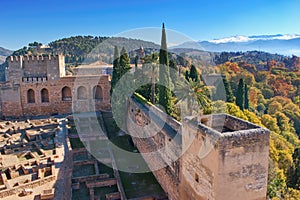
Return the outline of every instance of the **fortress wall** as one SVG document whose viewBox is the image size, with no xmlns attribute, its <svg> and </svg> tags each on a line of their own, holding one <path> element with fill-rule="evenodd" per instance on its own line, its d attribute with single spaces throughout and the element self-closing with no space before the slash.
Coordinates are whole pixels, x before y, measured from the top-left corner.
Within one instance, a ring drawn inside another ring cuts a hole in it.
<svg viewBox="0 0 300 200">
<path fill-rule="evenodd" d="M 181 150 L 180 146 L 177 146 L 176 142 L 169 144 L 173 142 L 168 140 L 171 138 L 169 134 L 166 130 L 162 129 L 156 134 L 154 134 L 146 138 L 135 137 L 131 137 L 138 148 L 140 152 L 145 153 L 153 152 L 153 155 L 142 154 L 150 169 L 157 169 L 157 166 L 161 166 L 162 162 L 171 162 L 169 167 L 164 167 L 152 172 L 164 190 L 168 195 L 170 199 L 179 199 L 179 188 L 178 186 L 180 182 L 179 172 L 180 170 L 180 161 L 172 162 L 172 160 Z M 151 121 L 147 112 L 143 106 L 134 100 L 130 100 L 128 108 L 128 118 L 127 127 L 129 132 L 137 135 L 141 134 L 145 137 L 146 132 L 142 130 L 148 125 L 148 123 Z M 157 126 L 158 129 L 161 126 L 151 122 L 151 126 Z M 165 147 L 166 148 L 161 154 L 158 149 L 162 149 Z M 179 150 L 179 152 L 174 151 L 174 149 Z M 137 123 L 138 125 L 140 128 L 137 127 Z"/>
<path fill-rule="evenodd" d="M 218 165 L 219 153 L 217 147 L 217 137 L 214 135 L 218 133 L 211 130 L 203 130 L 199 129 L 198 123 L 188 120 L 184 120 L 182 129 L 183 131 L 183 145 L 184 153 L 181 159 L 181 170 L 180 199 L 192 199 L 199 200 L 206 199 L 216 199 L 216 190 L 218 186 L 218 173 L 219 163 Z"/>
<path fill-rule="evenodd" d="M 61 78 L 60 80 L 53 82 L 48 81 L 44 82 L 25 82 L 21 84 L 21 99 L 23 110 L 23 114 L 26 116 L 45 115 L 73 113 L 72 107 L 73 105 L 74 111 L 80 112 L 84 112 L 93 111 L 101 109 L 110 109 L 110 101 L 109 97 L 110 85 L 108 77 L 104 76 L 103 78 L 99 76 L 87 76 L 85 77 L 67 77 Z M 92 95 L 93 85 L 89 85 L 91 80 L 95 80 L 91 83 L 99 83 L 103 90 L 103 100 L 99 101 L 92 100 Z M 68 101 L 62 101 L 62 89 L 65 87 L 69 87 L 72 92 L 72 100 Z M 77 100 L 77 88 L 81 86 L 85 87 L 87 92 L 87 99 Z M 27 93 L 29 89 L 34 90 L 35 94 L 35 103 L 28 103 L 28 98 Z M 42 89 L 47 89 L 49 94 L 49 102 L 42 102 L 41 93 Z"/>
<path fill-rule="evenodd" d="M 256 125 L 226 114 L 220 114 L 202 117 L 207 118 L 206 125 L 199 123 L 198 119 L 184 119 L 182 124 L 178 122 L 179 127 L 178 131 L 173 129 L 177 127 L 176 123 L 168 123 L 167 118 L 160 114 L 157 110 L 141 104 L 132 99 L 129 102 L 127 127 L 131 134 L 143 137 L 147 134 L 151 134 L 147 138 L 133 137 L 133 140 L 141 153 L 159 152 L 150 156 L 146 154 L 142 154 L 151 170 L 163 162 L 168 162 L 169 166 L 153 172 L 158 181 L 169 196 L 170 199 L 189 199 L 200 200 L 204 199 L 215 200 L 221 200 L 226 199 L 237 200 L 241 199 L 250 200 L 266 199 L 268 168 L 269 140 L 269 131 Z M 173 145 L 160 155 L 159 150 L 167 146 L 170 138 L 174 138 L 174 130 L 181 139 L 172 139 Z M 152 116 L 156 113 L 159 118 L 164 118 L 167 123 L 160 129 L 159 120 Z M 180 158 L 175 162 L 169 164 L 169 162 L 173 156 Z M 152 133 L 154 129 L 159 129 L 159 131 Z"/>
<path fill-rule="evenodd" d="M 65 76 L 65 61 L 64 56 L 58 55 L 54 56 L 50 56 L 47 62 L 47 72 L 48 80 L 51 81 L 55 81 L 60 79 L 60 78 Z"/>
<path fill-rule="evenodd" d="M 22 68 L 23 60 L 22 62 L 23 57 L 21 55 L 20 57 L 16 56 L 11 56 L 7 59 L 8 63 L 8 67 L 5 71 L 5 77 L 6 81 L 10 81 L 14 84 L 18 84 L 19 83 L 22 76 Z"/>
<path fill-rule="evenodd" d="M 229 133 L 225 133 L 221 139 L 219 145 L 219 161 L 220 165 L 218 174 L 220 183 L 217 192 L 217 199 L 254 199 L 256 200 L 261 199 L 266 199 L 267 188 L 268 170 L 269 142 L 269 131 L 262 128 L 256 128 L 258 129 L 253 129 L 235 132 L 235 134 Z"/>
<path fill-rule="evenodd" d="M 27 77 L 38 76 L 46 76 L 47 74 L 47 67 L 48 59 L 45 59 L 41 56 L 24 56 L 23 59 L 23 63 L 22 68 L 23 72 L 23 76 Z"/>
<path fill-rule="evenodd" d="M 29 116 L 43 115 L 62 114 L 72 113 L 73 110 L 77 112 L 84 112 L 110 109 L 110 80 L 108 75 L 95 74 L 80 76 L 65 76 L 65 69 L 64 56 L 58 55 L 49 55 L 47 56 L 10 56 L 8 59 L 8 67 L 6 70 L 6 76 L 7 82 L 0 85 L 1 87 L 0 101 L 2 110 L 1 114 L 8 117 Z M 62 91 L 63 87 L 70 87 L 72 98 L 63 98 Z M 97 84 L 101 89 L 101 98 L 94 99 L 93 89 Z M 78 99 L 77 89 L 81 86 L 85 87 L 86 95 L 84 98 Z M 46 88 L 48 92 L 49 102 L 42 102 L 42 96 L 41 91 Z M 33 90 L 34 94 L 29 94 L 28 90 Z"/>
<path fill-rule="evenodd" d="M 20 93 L 20 89 L 18 86 L 6 85 L 5 87 L 1 87 L 1 92 L 0 90 L 1 98 L 1 112 L 3 116 L 21 116 L 22 114 L 22 110 Z"/>
</svg>

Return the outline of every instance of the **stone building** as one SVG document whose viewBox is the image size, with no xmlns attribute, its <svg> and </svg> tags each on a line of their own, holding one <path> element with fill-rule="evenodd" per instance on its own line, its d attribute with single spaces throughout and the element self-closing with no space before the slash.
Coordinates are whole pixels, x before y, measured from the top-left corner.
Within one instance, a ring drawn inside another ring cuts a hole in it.
<svg viewBox="0 0 300 200">
<path fill-rule="evenodd" d="M 65 67 L 64 56 L 60 55 L 48 55 L 46 56 L 12 56 L 8 57 L 8 66 L 5 70 L 5 77 L 6 81 L 0 84 L 0 112 L 2 116 L 7 117 L 29 116 L 44 115 L 63 114 L 82 111 L 92 111 L 102 109 L 109 109 L 110 105 L 110 98 L 109 94 L 110 88 L 110 76 L 106 74 L 92 73 L 87 74 L 79 69 L 77 74 L 72 76 L 66 76 Z"/>
<path fill-rule="evenodd" d="M 154 106 L 143 104 L 132 98 L 129 103 L 127 126 L 130 134 L 134 135 L 133 140 L 151 170 L 162 187 L 168 195 L 169 199 L 176 200 L 186 199 L 195 200 L 265 200 L 267 193 L 268 167 L 269 143 L 269 130 L 248 122 L 226 114 L 218 114 L 196 118 L 185 118 L 181 123 L 168 116 L 167 117 L 158 109 Z M 142 133 L 150 133 L 156 131 L 155 136 L 153 133 L 147 137 L 137 137 Z M 159 124 L 162 119 L 165 123 L 163 126 Z"/>
</svg>

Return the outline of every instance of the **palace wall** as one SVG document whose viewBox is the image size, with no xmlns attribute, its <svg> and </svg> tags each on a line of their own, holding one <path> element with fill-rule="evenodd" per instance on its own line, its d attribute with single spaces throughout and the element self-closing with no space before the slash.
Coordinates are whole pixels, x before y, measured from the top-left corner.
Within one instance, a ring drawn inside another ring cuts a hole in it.
<svg viewBox="0 0 300 200">
<path fill-rule="evenodd" d="M 75 112 L 86 112 L 110 108 L 110 79 L 109 75 L 98 74 L 71 76 L 65 76 L 65 70 L 64 57 L 60 55 L 56 56 L 12 56 L 8 58 L 8 67 L 6 70 L 6 81 L 0 85 L 1 94 L 0 92 L 1 112 L 2 116 L 7 117 L 32 116 L 42 115 L 65 114 Z"/>
</svg>

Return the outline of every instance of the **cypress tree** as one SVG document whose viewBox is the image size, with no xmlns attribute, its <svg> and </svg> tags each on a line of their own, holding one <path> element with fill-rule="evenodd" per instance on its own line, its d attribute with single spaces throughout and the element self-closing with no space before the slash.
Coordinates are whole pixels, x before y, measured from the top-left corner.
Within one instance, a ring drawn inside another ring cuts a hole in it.
<svg viewBox="0 0 300 200">
<path fill-rule="evenodd" d="M 119 50 L 117 46 L 115 46 L 114 49 L 113 67 L 113 71 L 112 75 L 111 86 L 110 94 L 112 94 L 112 92 L 116 84 L 120 77 L 120 54 Z"/>
<path fill-rule="evenodd" d="M 189 80 L 189 73 L 187 69 L 185 72 L 185 78 L 188 82 Z"/>
<path fill-rule="evenodd" d="M 249 109 L 249 101 L 248 92 L 248 88 L 247 84 L 245 84 L 245 88 L 244 103 L 244 107 L 245 109 Z"/>
<path fill-rule="evenodd" d="M 169 88 L 170 88 L 170 77 L 168 61 L 168 57 L 167 46 L 165 28 L 164 24 L 163 22 L 162 31 L 161 46 L 159 54 L 159 79 L 161 84 L 164 84 L 159 86 L 159 104 L 166 110 L 167 114 L 170 114 L 171 112 L 172 107 L 171 104 L 171 92 Z"/>
<path fill-rule="evenodd" d="M 134 61 L 135 67 L 135 71 L 137 69 L 139 57 L 137 56 L 135 56 Z"/>
<path fill-rule="evenodd" d="M 236 97 L 236 105 L 239 106 L 240 109 L 243 110 L 244 110 L 244 81 L 245 80 L 241 79 L 239 81 Z"/>
<path fill-rule="evenodd" d="M 121 51 L 120 62 L 120 77 L 118 78 L 121 78 L 130 68 L 130 59 L 127 52 L 124 47 L 123 47 Z"/>
<path fill-rule="evenodd" d="M 190 75 L 189 76 L 194 82 L 198 82 L 198 73 L 195 66 L 193 65 L 191 65 Z"/>
<path fill-rule="evenodd" d="M 171 81 L 175 87 L 175 85 L 177 80 L 176 79 L 177 75 L 176 77 L 176 74 L 178 70 L 177 64 L 176 61 L 172 60 L 171 61 L 170 59 L 169 64 L 170 69 L 173 69 L 170 71 L 170 75 Z"/>
<path fill-rule="evenodd" d="M 234 101 L 234 96 L 230 85 L 229 82 L 228 82 L 226 77 L 224 77 L 223 80 L 224 85 L 226 94 L 226 98 L 227 102 L 229 102 L 233 103 Z"/>
</svg>

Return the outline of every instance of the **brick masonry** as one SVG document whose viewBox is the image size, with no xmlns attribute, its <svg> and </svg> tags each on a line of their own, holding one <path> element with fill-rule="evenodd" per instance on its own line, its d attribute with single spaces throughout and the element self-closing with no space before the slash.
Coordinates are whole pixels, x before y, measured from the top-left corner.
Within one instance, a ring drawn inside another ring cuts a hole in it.
<svg viewBox="0 0 300 200">
<path fill-rule="evenodd" d="M 110 79 L 109 75 L 99 74 L 93 74 L 87 75 L 84 73 L 80 73 L 75 76 L 66 76 L 64 58 L 61 54 L 55 56 L 17 56 L 19 57 L 12 56 L 8 58 L 8 67 L 5 72 L 6 80 L 7 81 L 0 84 L 0 107 L 1 115 L 5 117 L 31 116 L 42 115 L 63 114 L 75 112 L 81 112 L 110 109 Z M 69 87 L 71 96 L 64 96 L 63 89 Z"/>
</svg>

